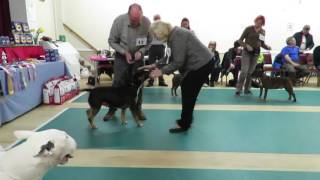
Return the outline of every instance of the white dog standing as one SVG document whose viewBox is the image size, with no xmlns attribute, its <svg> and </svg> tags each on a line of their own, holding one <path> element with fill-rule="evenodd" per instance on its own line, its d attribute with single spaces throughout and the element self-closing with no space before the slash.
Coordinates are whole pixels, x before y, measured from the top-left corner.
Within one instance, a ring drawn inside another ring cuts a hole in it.
<svg viewBox="0 0 320 180">
<path fill-rule="evenodd" d="M 42 132 L 22 131 L 16 131 L 15 134 L 16 137 L 21 140 L 26 139 L 26 141 L 19 145 L 11 149 L 6 152 L 0 152 L 0 180 L 41 180 L 48 170 L 60 164 L 64 164 L 68 162 L 69 158 L 72 158 L 72 155 L 76 148 L 76 143 L 74 139 L 65 132 L 60 130 L 50 129 L 51 130 L 40 131 Z"/>
</svg>

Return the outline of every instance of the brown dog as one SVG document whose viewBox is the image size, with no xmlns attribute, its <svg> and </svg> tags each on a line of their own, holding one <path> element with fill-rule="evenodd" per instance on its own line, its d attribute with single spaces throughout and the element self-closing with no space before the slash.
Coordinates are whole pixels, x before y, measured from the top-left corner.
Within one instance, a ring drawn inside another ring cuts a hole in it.
<svg viewBox="0 0 320 180">
<path fill-rule="evenodd" d="M 260 99 L 262 96 L 263 90 L 264 88 L 264 101 L 266 101 L 267 95 L 269 89 L 281 89 L 283 88 L 288 92 L 289 96 L 288 100 L 291 100 L 293 96 L 293 102 L 296 102 L 296 98 L 295 94 L 293 90 L 293 84 L 290 78 L 286 77 L 270 77 L 263 74 L 260 78 L 261 83 L 260 88 Z"/>
</svg>

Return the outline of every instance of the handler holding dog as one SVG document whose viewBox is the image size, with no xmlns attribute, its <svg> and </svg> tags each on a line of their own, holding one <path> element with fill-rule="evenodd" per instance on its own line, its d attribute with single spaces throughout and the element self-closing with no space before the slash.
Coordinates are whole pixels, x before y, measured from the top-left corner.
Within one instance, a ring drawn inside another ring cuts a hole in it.
<svg viewBox="0 0 320 180">
<path fill-rule="evenodd" d="M 114 72 L 113 87 L 125 87 L 131 84 L 133 75 L 137 70 L 141 66 L 143 66 L 143 58 L 149 44 L 151 43 L 152 39 L 149 34 L 150 22 L 147 17 L 143 16 L 143 12 L 141 6 L 138 4 L 132 4 L 129 8 L 128 13 L 121 15 L 114 20 L 110 33 L 108 41 L 110 46 L 116 51 L 115 61 L 114 68 Z M 142 100 L 142 88 L 138 95 L 138 104 L 140 111 L 139 116 L 140 120 L 145 120 L 146 118 L 144 114 L 141 110 Z M 112 107 L 110 107 L 109 111 L 104 119 L 106 121 L 113 118 L 115 113 L 116 109 Z"/>
<path fill-rule="evenodd" d="M 214 64 L 213 55 L 206 46 L 202 44 L 198 38 L 189 30 L 178 27 L 172 27 L 170 24 L 159 21 L 156 22 L 151 25 L 151 33 L 158 39 L 164 42 L 166 42 L 171 49 L 171 58 L 169 64 L 165 65 L 162 61 L 156 64 L 145 66 L 142 68 L 153 69 L 150 75 L 152 78 L 159 77 L 164 74 L 172 74 L 174 71 L 179 70 L 183 77 L 181 85 L 182 101 L 182 108 L 181 119 L 177 120 L 177 127 L 170 129 L 170 133 L 178 133 L 186 131 L 190 128 L 193 120 L 193 113 L 195 104 L 199 93 L 210 72 L 212 67 Z"/>
<path fill-rule="evenodd" d="M 250 95 L 252 94 L 251 90 L 252 74 L 254 71 L 256 67 L 258 57 L 260 53 L 260 47 L 265 48 L 263 49 L 271 50 L 271 47 L 265 44 L 265 29 L 264 31 L 263 27 L 265 24 L 265 17 L 260 15 L 256 19 L 255 18 L 254 25 L 247 27 L 242 34 L 238 42 L 244 49 L 242 54 L 241 63 L 241 70 L 239 78 L 236 87 L 236 91 L 235 95 L 239 97 L 241 93 L 244 85 L 244 94 Z"/>
</svg>

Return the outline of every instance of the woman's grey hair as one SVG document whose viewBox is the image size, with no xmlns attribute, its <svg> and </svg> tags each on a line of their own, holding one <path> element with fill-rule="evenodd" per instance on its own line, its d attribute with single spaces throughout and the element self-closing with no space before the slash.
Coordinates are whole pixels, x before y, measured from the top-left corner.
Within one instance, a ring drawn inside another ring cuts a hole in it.
<svg viewBox="0 0 320 180">
<path fill-rule="evenodd" d="M 165 37 L 168 37 L 172 28 L 171 24 L 161 21 L 159 21 L 159 20 L 151 24 L 150 31 L 153 36 L 155 33 L 160 34 Z"/>
<path fill-rule="evenodd" d="M 292 36 L 288 37 L 286 40 L 286 44 L 289 45 L 290 41 L 294 39 L 294 40 L 296 39 Z"/>
</svg>

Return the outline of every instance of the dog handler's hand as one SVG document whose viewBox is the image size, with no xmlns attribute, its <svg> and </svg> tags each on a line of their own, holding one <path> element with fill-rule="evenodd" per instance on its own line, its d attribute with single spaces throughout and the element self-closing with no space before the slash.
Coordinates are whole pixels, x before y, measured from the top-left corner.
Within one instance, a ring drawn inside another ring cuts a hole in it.
<svg viewBox="0 0 320 180">
<path fill-rule="evenodd" d="M 138 68 L 138 70 L 142 70 L 145 69 L 150 70 L 155 68 L 157 66 L 154 64 L 150 64 L 152 65 L 146 65 Z"/>
<path fill-rule="evenodd" d="M 253 49 L 250 45 L 246 44 L 246 49 L 249 51 L 253 51 Z"/>
<path fill-rule="evenodd" d="M 301 65 L 297 63 L 294 63 L 293 66 L 295 67 L 299 67 Z"/>
<path fill-rule="evenodd" d="M 138 50 L 135 54 L 135 61 L 143 60 L 142 59 L 142 53 L 139 51 Z"/>
<path fill-rule="evenodd" d="M 130 53 L 128 52 L 125 53 L 126 60 L 128 63 L 129 64 L 133 64 L 134 62 Z"/>
<path fill-rule="evenodd" d="M 163 74 L 161 70 L 157 68 L 153 70 L 152 71 L 150 74 L 151 79 L 152 78 L 156 78 L 162 76 Z"/>
</svg>

